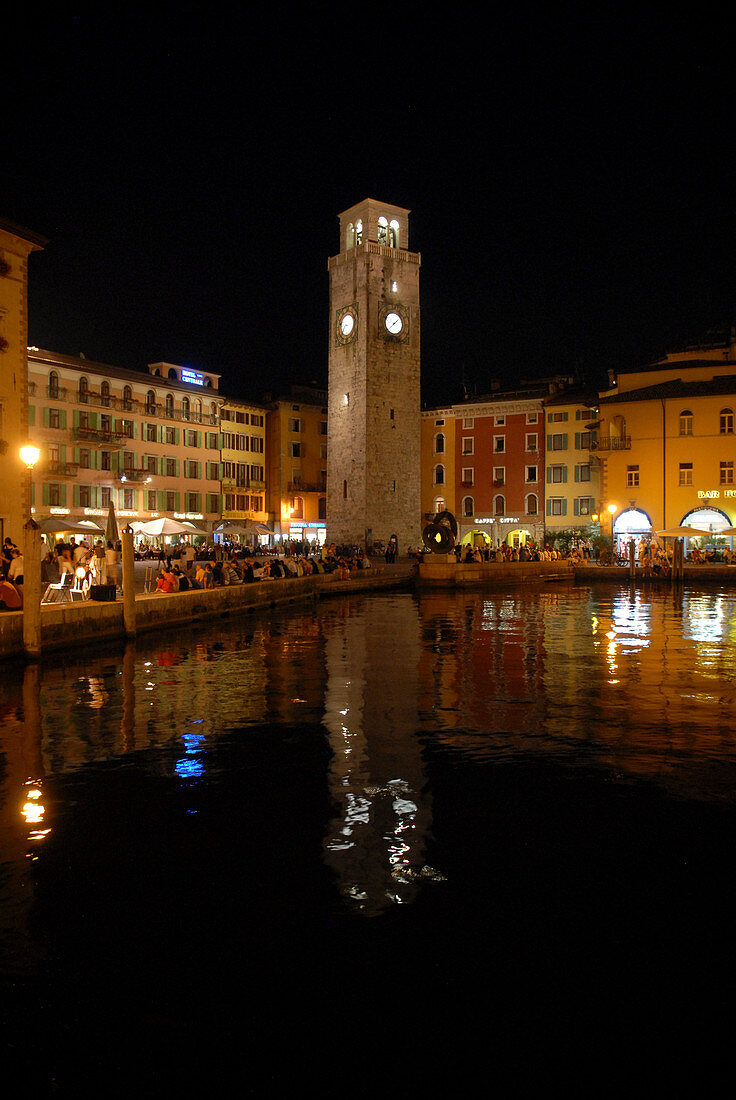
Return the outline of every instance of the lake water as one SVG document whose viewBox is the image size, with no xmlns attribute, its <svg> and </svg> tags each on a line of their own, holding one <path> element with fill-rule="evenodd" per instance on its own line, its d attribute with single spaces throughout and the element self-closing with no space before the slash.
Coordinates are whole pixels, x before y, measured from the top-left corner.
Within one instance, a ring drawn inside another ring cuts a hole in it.
<svg viewBox="0 0 736 1100">
<path fill-rule="evenodd" d="M 515 1049 L 514 1095 L 530 1072 L 554 1081 L 590 1057 L 590 1094 L 662 1034 L 671 1045 L 670 1070 L 682 1055 L 682 1040 L 707 1024 L 711 1035 L 732 1021 L 736 756 L 736 594 L 725 590 L 631 589 L 551 583 L 527 592 L 365 595 L 226 619 L 104 650 L 86 648 L 44 659 L 41 667 L 5 664 L 0 691 L 0 983 L 5 1061 L 22 1071 L 29 1095 L 80 1095 L 81 1084 L 99 1084 L 97 1095 L 142 1095 L 200 1084 L 199 1096 L 230 1088 L 255 1097 L 312 1088 L 324 1095 L 372 1096 L 380 1091 L 466 1093 L 479 1066 L 498 1085 Z M 648 1066 L 661 1084 L 664 1054 Z"/>
</svg>

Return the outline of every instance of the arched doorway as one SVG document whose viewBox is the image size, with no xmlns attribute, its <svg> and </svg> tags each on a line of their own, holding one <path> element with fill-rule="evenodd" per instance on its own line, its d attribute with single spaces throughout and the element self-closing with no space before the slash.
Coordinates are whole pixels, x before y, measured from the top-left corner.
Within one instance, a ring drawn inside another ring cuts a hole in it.
<svg viewBox="0 0 736 1100">
<path fill-rule="evenodd" d="M 652 537 L 652 523 L 650 518 L 644 511 L 634 508 L 629 508 L 618 515 L 614 520 L 613 528 L 614 554 L 622 553 L 622 549 L 632 538 L 636 544 L 641 538 Z"/>
<path fill-rule="evenodd" d="M 733 530 L 730 518 L 721 510 L 708 505 L 690 510 L 683 518 L 682 524 L 701 530 L 710 531 L 710 537 L 702 540 L 704 545 L 726 545 L 726 540 L 731 539 L 730 546 L 733 547 Z"/>
</svg>

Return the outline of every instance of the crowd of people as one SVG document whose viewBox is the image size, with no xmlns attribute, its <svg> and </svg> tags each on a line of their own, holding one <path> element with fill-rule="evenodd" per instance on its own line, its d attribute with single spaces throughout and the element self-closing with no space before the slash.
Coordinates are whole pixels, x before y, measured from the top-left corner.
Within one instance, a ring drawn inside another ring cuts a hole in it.
<svg viewBox="0 0 736 1100">
<path fill-rule="evenodd" d="M 201 556 L 189 545 L 175 558 L 175 547 L 165 554 L 156 581 L 156 592 L 164 594 L 192 589 L 203 589 L 327 573 L 336 574 L 339 579 L 347 579 L 353 572 L 372 568 L 370 561 L 358 547 L 338 548 L 333 544 L 308 554 L 262 555 L 255 556 L 248 548 L 228 548 L 220 552 L 217 557 Z"/>
</svg>

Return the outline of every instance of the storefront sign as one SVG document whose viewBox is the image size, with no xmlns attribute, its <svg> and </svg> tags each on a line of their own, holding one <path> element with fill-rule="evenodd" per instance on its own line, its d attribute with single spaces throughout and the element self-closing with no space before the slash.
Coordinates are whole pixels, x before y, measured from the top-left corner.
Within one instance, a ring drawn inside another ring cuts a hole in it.
<svg viewBox="0 0 736 1100">
<path fill-rule="evenodd" d="M 717 499 L 722 496 L 725 498 L 732 498 L 736 497 L 736 488 L 730 489 L 719 490 L 715 489 L 711 490 L 699 490 L 697 494 L 700 499 Z"/>
</svg>

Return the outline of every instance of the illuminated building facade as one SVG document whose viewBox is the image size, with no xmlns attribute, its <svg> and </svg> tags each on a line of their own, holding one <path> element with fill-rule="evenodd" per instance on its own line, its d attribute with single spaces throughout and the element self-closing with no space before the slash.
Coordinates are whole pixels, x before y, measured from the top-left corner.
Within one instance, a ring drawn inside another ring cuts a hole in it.
<svg viewBox="0 0 736 1100">
<path fill-rule="evenodd" d="M 601 493 L 604 517 L 609 503 L 614 510 L 613 531 L 618 537 L 639 536 L 685 524 L 717 534 L 734 524 L 736 517 L 736 433 L 736 334 L 731 326 L 698 345 L 669 353 L 657 362 L 636 369 L 611 372 L 611 388 L 601 394 L 599 406 L 601 422 L 595 447 L 601 462 Z"/>
<path fill-rule="evenodd" d="M 581 535 L 599 514 L 599 478 L 600 464 L 595 447 L 597 439 L 597 393 L 564 390 L 544 400 L 545 444 L 545 527 L 548 534 L 553 536 L 556 530 L 580 528 Z"/>
<path fill-rule="evenodd" d="M 28 364 L 27 360 L 28 292 L 28 257 L 35 250 L 42 249 L 46 239 L 0 218 L 0 454 L 3 466 L 3 476 L 0 480 L 0 543 L 8 536 L 20 547 L 23 538 L 22 529 L 30 513 L 31 502 L 28 496 L 28 481 L 25 468 L 19 456 L 20 447 L 28 441 Z"/>
<path fill-rule="evenodd" d="M 290 395 L 270 401 L 267 426 L 267 509 L 275 538 L 324 543 L 326 528 L 327 443 L 327 393 L 320 388 L 292 386 Z"/>
<path fill-rule="evenodd" d="M 34 506 L 37 519 L 57 515 L 76 520 L 106 516 L 111 500 L 121 520 L 142 521 L 162 517 L 189 520 L 209 533 L 222 520 L 220 466 L 220 413 L 219 376 L 210 372 L 204 374 L 170 363 L 151 364 L 147 374 L 31 348 L 29 352 L 28 399 L 29 435 L 42 452 L 34 472 Z"/>
<path fill-rule="evenodd" d="M 224 521 L 247 526 L 257 525 L 264 530 L 267 523 L 265 466 L 266 460 L 266 427 L 267 407 L 227 397 L 220 408 L 221 432 L 222 517 Z"/>
</svg>

